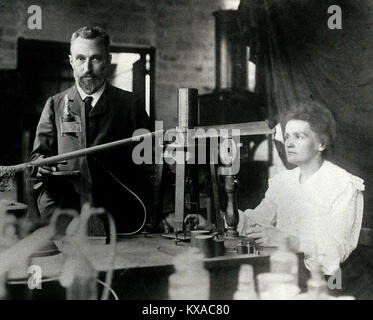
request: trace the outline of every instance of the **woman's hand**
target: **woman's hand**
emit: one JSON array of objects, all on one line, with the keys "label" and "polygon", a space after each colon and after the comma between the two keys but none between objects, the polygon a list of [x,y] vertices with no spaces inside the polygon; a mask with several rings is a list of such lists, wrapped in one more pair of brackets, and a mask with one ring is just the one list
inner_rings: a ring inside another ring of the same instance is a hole
[{"label": "woman's hand", "polygon": [[284,242],[287,238],[289,242],[287,242],[289,249],[295,252],[299,251],[300,245],[300,241],[298,237],[290,235],[281,231],[275,227],[271,225],[260,225],[256,224],[249,227],[247,233],[247,237],[252,240],[258,245],[265,247],[279,246],[281,242]]},{"label": "woman's hand", "polygon": [[276,228],[270,225],[255,225],[248,228],[246,237],[247,236],[250,240],[254,240],[257,245],[266,246],[277,246],[283,241],[284,241],[287,235],[283,232]]}]

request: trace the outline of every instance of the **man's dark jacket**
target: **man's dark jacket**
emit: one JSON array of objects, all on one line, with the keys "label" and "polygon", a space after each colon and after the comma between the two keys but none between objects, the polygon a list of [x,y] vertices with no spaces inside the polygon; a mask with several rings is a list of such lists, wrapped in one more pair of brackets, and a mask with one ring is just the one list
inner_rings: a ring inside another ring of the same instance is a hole
[{"label": "man's dark jacket", "polygon": [[[92,193],[93,203],[95,207],[103,206],[113,214],[119,231],[131,231],[142,222],[141,204],[127,191],[109,174],[108,170],[123,183],[144,197],[150,194],[144,191],[149,185],[144,168],[133,163],[132,158],[132,145],[108,150],[88,157],[89,170],[92,183]],[[132,136],[135,129],[150,128],[150,121],[143,107],[138,105],[133,94],[107,84],[105,91],[89,114],[89,136],[87,140],[87,146],[94,146]],[[74,86],[48,99],[44,108],[37,128],[31,160],[41,157],[47,157],[60,153],[66,138],[62,138],[60,126],[60,119],[63,115],[65,104],[65,95],[67,94],[70,101],[71,114],[80,116],[84,104],[75,84]],[[52,213],[48,211],[49,204],[44,199],[56,198],[55,204],[60,205],[58,198],[61,194],[70,199],[71,189],[62,183],[60,179],[51,178],[46,183],[38,198],[38,205],[41,216],[48,216]],[[76,139],[72,143],[78,145],[76,137],[67,139]]]}]

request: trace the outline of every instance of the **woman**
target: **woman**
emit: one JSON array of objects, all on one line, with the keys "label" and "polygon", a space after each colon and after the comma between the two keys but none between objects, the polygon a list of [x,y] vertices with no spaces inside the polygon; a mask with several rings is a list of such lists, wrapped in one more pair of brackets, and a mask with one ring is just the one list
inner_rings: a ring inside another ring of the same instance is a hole
[{"label": "woman", "polygon": [[238,228],[240,232],[257,243],[266,246],[276,245],[284,238],[289,237],[292,248],[305,253],[305,265],[312,270],[315,263],[321,266],[325,275],[332,275],[337,271],[340,265],[357,246],[361,226],[363,210],[363,197],[362,192],[364,188],[363,180],[351,174],[325,159],[325,154],[332,144],[335,136],[335,123],[329,110],[313,101],[297,105],[285,115],[285,147],[288,162],[297,166],[295,169],[283,171],[269,180],[269,186],[264,199],[255,210],[248,209],[244,213],[240,212],[240,222]]}]

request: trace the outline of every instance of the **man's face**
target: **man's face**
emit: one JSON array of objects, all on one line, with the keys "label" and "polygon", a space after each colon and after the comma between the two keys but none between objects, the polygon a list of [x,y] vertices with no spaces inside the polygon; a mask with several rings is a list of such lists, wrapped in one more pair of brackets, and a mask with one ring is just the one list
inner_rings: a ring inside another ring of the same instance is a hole
[{"label": "man's face", "polygon": [[287,157],[287,161],[298,166],[300,165],[309,163],[313,160],[320,156],[322,151],[325,150],[325,146],[321,142],[317,134],[311,128],[308,122],[301,120],[291,120],[286,124],[285,131],[285,145]]},{"label": "man's face", "polygon": [[97,39],[84,39],[79,37],[72,42],[71,47],[70,63],[72,67],[75,80],[86,94],[92,94],[100,88],[106,77],[109,64],[111,60],[111,56],[107,53],[103,44]]}]

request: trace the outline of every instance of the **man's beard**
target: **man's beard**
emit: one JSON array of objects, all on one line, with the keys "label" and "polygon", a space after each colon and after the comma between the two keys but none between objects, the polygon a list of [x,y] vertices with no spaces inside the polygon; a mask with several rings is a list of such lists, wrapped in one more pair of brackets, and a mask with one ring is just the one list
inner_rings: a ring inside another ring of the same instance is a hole
[{"label": "man's beard", "polygon": [[88,79],[84,76],[78,78],[77,81],[82,90],[87,94],[92,94],[94,93],[100,88],[104,81],[105,80],[101,78],[93,75],[89,75],[92,77]]}]

